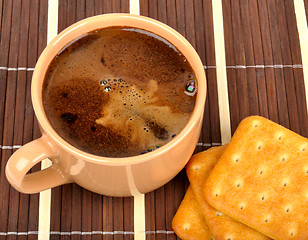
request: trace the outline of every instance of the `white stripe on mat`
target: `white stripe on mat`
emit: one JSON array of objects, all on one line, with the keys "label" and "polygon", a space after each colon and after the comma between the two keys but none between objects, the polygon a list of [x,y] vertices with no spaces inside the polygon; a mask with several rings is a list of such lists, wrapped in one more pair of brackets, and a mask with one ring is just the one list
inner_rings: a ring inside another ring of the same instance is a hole
[{"label": "white stripe on mat", "polygon": [[[299,64],[287,65],[277,64],[275,65],[240,65],[230,66],[226,66],[227,69],[238,69],[255,68],[303,68],[303,65]],[[20,67],[0,67],[0,70],[11,71],[34,71],[34,68]],[[216,69],[216,66],[204,66],[205,69]],[[138,11],[137,9],[136,11]]]},{"label": "white stripe on mat", "polygon": [[308,110],[308,43],[308,29],[306,17],[304,2],[303,0],[294,0],[294,5],[297,24],[297,25],[299,36],[301,50],[301,54],[303,67],[303,73],[305,89],[306,98],[306,102],[307,112]]},{"label": "white stripe on mat", "polygon": [[226,68],[225,52],[224,33],[223,22],[222,1],[220,0],[212,0],[213,14],[214,41],[215,45],[216,70],[217,79],[218,97],[220,122],[221,140],[223,145],[229,142],[231,138],[231,133],[230,114],[229,107],[228,90]]},{"label": "white stripe on mat", "polygon": [[34,68],[19,67],[14,67],[16,68],[12,67],[0,67],[0,70],[13,71],[34,71]]},{"label": "white stripe on mat", "polygon": [[0,236],[6,236],[13,235],[22,236],[33,235],[37,235],[38,233],[38,231],[30,231],[26,232],[0,232]]},{"label": "white stripe on mat", "polygon": [[[240,65],[230,66],[226,66],[227,69],[241,69],[254,68],[258,69],[259,68],[263,69],[266,68],[281,68],[279,69],[286,68],[303,68],[303,65],[299,64],[287,65],[278,64],[274,65]],[[216,69],[216,66],[204,66],[205,69]]]},{"label": "white stripe on mat", "polygon": [[51,230],[50,235],[61,235],[61,236],[65,235],[69,236],[74,235],[132,235],[135,233],[131,231],[98,231],[94,231],[84,232],[80,231],[64,232],[52,231]]},{"label": "white stripe on mat", "polygon": [[[49,240],[50,238],[50,224],[51,212],[50,214],[51,208],[51,188],[40,193],[39,202],[39,213],[38,240]],[[58,0],[48,0],[48,11],[47,34],[47,44],[57,35],[58,29]],[[46,159],[42,161],[41,165],[41,169],[44,169],[50,167],[52,162],[47,159]]]},{"label": "white stripe on mat", "polygon": [[[22,145],[11,145],[13,146],[5,145],[4,146],[0,145],[0,149],[4,150],[8,150],[17,149],[22,147]],[[208,147],[215,146],[219,146],[222,144],[220,143],[204,143],[201,142],[197,143],[197,146],[203,146]]]},{"label": "white stripe on mat", "polygon": [[220,146],[223,144],[219,143],[197,143],[197,146],[211,147],[214,146]]},{"label": "white stripe on mat", "polygon": [[133,14],[140,15],[140,5],[139,0],[130,0],[129,4],[130,8],[130,14]]},{"label": "white stripe on mat", "polygon": [[[64,232],[56,231],[50,231],[50,235],[70,236],[73,235],[134,235],[134,232],[132,231],[88,231],[90,232],[83,231],[85,232],[79,231]],[[0,232],[0,236],[8,236],[10,235],[19,236],[38,235],[38,231],[30,231],[26,232]],[[159,234],[164,234],[168,235],[171,234],[175,234],[174,231],[162,230],[156,230],[154,231],[146,231],[145,233],[146,235]]]},{"label": "white stripe on mat", "polygon": [[11,146],[5,145],[4,146],[0,145],[0,149],[5,150],[11,149],[9,150],[13,149],[17,149],[21,147],[23,145],[15,145]]},{"label": "white stripe on mat", "polygon": [[[145,195],[135,191],[135,192],[131,194],[134,196],[134,239],[137,240],[144,240],[146,239],[145,232]],[[129,2],[130,10],[130,14],[133,14],[140,15],[140,4],[139,0],[130,0]],[[133,181],[131,174],[131,172],[130,168],[127,169],[128,177],[128,178],[132,180]]]}]

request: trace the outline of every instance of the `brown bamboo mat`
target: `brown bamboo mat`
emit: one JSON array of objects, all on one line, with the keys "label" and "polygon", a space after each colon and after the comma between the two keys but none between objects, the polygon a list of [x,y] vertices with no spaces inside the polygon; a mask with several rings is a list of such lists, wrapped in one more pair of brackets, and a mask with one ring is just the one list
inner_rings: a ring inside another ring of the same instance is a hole
[{"label": "brown bamboo mat", "polygon": [[[247,116],[257,114],[268,118],[308,138],[308,119],[299,38],[293,0],[222,0],[228,87],[231,127],[232,134],[240,121]],[[0,176],[0,239],[38,239],[38,209],[39,201],[38,194],[28,195],[18,193],[8,184],[4,172],[6,163],[11,154],[22,145],[41,136],[33,112],[30,94],[31,79],[36,60],[46,45],[47,37],[47,20],[48,0],[0,0],[0,24],[1,28],[0,45],[0,157],[1,161]],[[107,197],[92,193],[73,183],[52,189],[50,235],[50,239],[134,239],[134,198],[117,198]],[[206,69],[208,91],[202,132],[195,153],[221,144],[220,124],[215,59],[215,49],[211,0],[140,0],[140,14],[157,19],[173,27],[188,39],[198,52]],[[171,222],[189,184],[185,172],[183,170],[169,183],[145,196],[146,218],[146,238],[162,240],[167,239],[178,239],[172,230]],[[103,13],[118,12],[129,12],[129,0],[59,0],[59,10],[58,27],[60,31],[71,24],[86,17]],[[308,1],[305,0],[306,16],[308,12]],[[34,170],[41,168],[37,165]]]}]

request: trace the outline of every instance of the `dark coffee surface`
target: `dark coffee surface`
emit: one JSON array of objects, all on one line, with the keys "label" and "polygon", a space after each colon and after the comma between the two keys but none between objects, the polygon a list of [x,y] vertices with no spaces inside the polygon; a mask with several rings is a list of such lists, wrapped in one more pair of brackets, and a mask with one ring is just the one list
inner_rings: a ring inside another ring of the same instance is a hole
[{"label": "dark coffee surface", "polygon": [[45,78],[43,92],[44,105],[47,116],[52,125],[59,135],[69,143],[82,150],[97,155],[109,157],[128,157],[151,151],[167,143],[184,128],[194,107],[196,95],[196,89],[193,71],[189,64],[179,51],[167,41],[151,33],[137,29],[118,27],[113,27],[92,32],[67,46],[55,57],[49,67]]}]

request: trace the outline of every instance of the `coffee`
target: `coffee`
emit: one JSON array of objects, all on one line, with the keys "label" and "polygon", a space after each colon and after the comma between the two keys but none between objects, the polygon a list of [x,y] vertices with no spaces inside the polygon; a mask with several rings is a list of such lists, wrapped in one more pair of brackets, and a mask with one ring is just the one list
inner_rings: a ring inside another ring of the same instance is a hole
[{"label": "coffee", "polygon": [[64,47],[50,64],[45,76],[43,88],[43,99],[45,112],[52,126],[63,139],[74,146],[88,153],[108,157],[129,157],[152,151],[173,139],[184,127],[188,121],[195,105],[197,86],[194,73],[190,65],[182,53],[166,40],[150,32],[140,29],[124,27],[109,27],[91,32]]}]

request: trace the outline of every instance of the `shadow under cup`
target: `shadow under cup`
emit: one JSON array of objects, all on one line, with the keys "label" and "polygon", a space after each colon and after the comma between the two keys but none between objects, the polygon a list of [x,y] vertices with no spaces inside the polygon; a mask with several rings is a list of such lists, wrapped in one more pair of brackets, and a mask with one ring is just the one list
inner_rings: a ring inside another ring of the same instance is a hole
[{"label": "shadow under cup", "polygon": [[[203,65],[197,53],[185,38],[168,26],[155,20],[145,17],[127,14],[106,14],[85,19],[67,28],[51,41],[40,56],[34,71],[32,81],[32,101],[42,134],[42,137],[23,146],[12,155],[7,164],[6,171],[7,178],[14,188],[25,193],[36,193],[46,189],[73,182],[91,191],[101,194],[112,196],[130,196],[139,193],[146,193],[158,188],[168,182],[182,170],[192,154],[198,141],[202,125],[204,108],[206,96],[206,80]],[[68,143],[58,135],[49,122],[44,110],[42,92],[44,77],[50,63],[57,54],[69,43],[94,30],[112,26],[124,26],[142,29],[151,32],[166,39],[178,49],[183,54],[190,64],[195,74],[198,88],[195,106],[188,122],[182,131],[169,142],[152,152],[137,156],[120,158],[110,158],[98,156],[81,151]],[[34,165],[48,157],[53,163],[51,167],[31,174],[26,174]]]}]

